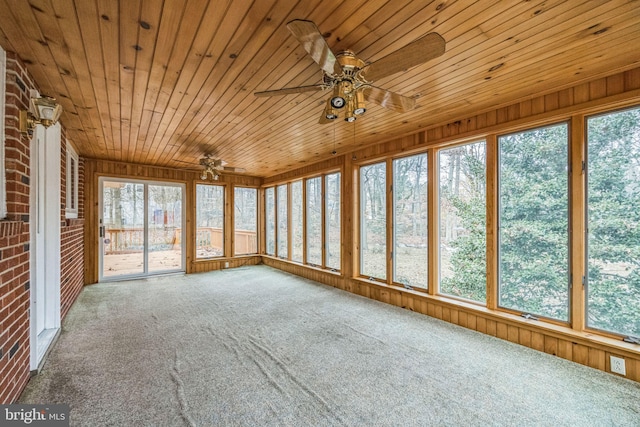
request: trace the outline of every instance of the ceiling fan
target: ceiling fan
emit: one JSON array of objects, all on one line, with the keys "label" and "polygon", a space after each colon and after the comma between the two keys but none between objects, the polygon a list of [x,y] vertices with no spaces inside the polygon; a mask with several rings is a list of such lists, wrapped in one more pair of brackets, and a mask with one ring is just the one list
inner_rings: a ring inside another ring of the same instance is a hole
[{"label": "ceiling fan", "polygon": [[256,92],[255,96],[263,97],[292,94],[323,90],[331,90],[332,94],[327,103],[318,123],[325,124],[337,119],[343,111],[345,121],[352,122],[366,111],[366,101],[373,102],[393,111],[405,112],[415,108],[415,99],[374,86],[373,82],[379,79],[408,69],[442,55],[445,50],[445,40],[437,33],[430,33],[414,41],[378,60],[368,64],[356,56],[354,52],[346,50],[334,55],[314,22],[305,20],[293,20],[286,24],[288,28],[316,63],[322,68],[323,80],[320,84]]},{"label": "ceiling fan", "polygon": [[199,177],[203,180],[207,180],[210,175],[212,180],[218,180],[222,171],[233,172],[245,172],[245,168],[232,167],[226,166],[227,163],[221,159],[216,159],[210,154],[205,154],[204,157],[200,158],[199,163],[203,168]]},{"label": "ceiling fan", "polygon": [[212,146],[210,142],[185,140],[182,143],[179,153],[179,157],[189,159],[193,159],[194,155],[199,157],[198,162],[199,168],[195,169],[194,160],[189,161],[178,159],[173,159],[173,161],[189,165],[188,169],[200,171],[200,180],[207,180],[210,176],[212,180],[218,180],[222,172],[228,172],[241,173],[246,171],[244,168],[227,166],[226,162],[217,156],[217,150]]}]

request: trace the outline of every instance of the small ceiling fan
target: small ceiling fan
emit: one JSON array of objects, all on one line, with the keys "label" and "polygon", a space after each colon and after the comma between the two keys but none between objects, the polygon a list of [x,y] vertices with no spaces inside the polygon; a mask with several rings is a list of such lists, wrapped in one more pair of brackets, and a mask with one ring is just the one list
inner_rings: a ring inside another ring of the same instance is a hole
[{"label": "small ceiling fan", "polygon": [[205,154],[204,157],[200,158],[199,163],[203,168],[199,177],[203,180],[207,180],[210,175],[212,180],[218,180],[222,171],[233,172],[245,172],[245,168],[232,167],[226,166],[227,163],[221,159],[216,159],[210,154]]},{"label": "small ceiling fan", "polygon": [[354,52],[346,50],[334,55],[314,22],[305,20],[293,20],[286,24],[288,28],[316,63],[322,68],[323,80],[320,84],[256,92],[255,96],[262,97],[293,94],[323,90],[332,90],[332,95],[330,96],[318,123],[325,124],[337,119],[344,111],[344,121],[352,122],[366,111],[366,101],[373,102],[393,111],[405,112],[415,108],[415,99],[374,86],[374,81],[408,69],[442,55],[445,50],[445,40],[437,33],[430,33],[414,41],[378,60],[368,64],[356,56]]}]

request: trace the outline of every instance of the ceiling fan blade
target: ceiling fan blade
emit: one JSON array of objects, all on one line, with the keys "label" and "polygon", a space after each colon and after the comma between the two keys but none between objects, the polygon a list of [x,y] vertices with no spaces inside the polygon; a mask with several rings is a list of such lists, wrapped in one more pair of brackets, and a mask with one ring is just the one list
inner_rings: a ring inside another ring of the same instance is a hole
[{"label": "ceiling fan blade", "polygon": [[415,106],[415,99],[411,98],[389,91],[373,86],[371,86],[365,90],[365,99],[368,101],[374,102],[388,109],[401,113],[412,110]]},{"label": "ceiling fan blade", "polygon": [[320,32],[316,24],[311,21],[303,20],[292,20],[287,25],[288,28],[316,63],[318,63],[324,72],[330,75],[338,75],[342,74],[342,68]]},{"label": "ceiling fan blade", "polygon": [[230,172],[234,172],[241,173],[246,171],[246,169],[238,167],[230,167],[226,166],[222,168],[222,170]]},{"label": "ceiling fan blade", "polygon": [[371,81],[375,81],[381,78],[403,71],[437,57],[441,56],[445,51],[445,40],[437,33],[430,33],[425,36],[412,42],[363,68],[361,72],[366,80]]},{"label": "ceiling fan blade", "polygon": [[255,92],[254,95],[259,97],[263,97],[284,95],[301,93],[306,92],[322,90],[325,87],[322,85],[311,85],[309,86],[304,86],[289,88],[285,88],[281,89],[264,91],[260,92]]}]

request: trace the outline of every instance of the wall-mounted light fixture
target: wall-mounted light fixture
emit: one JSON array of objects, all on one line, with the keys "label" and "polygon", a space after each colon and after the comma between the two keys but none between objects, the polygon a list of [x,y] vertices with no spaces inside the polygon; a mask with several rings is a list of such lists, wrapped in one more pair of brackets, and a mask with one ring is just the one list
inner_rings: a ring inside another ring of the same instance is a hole
[{"label": "wall-mounted light fixture", "polygon": [[30,99],[30,105],[29,110],[20,110],[20,130],[22,134],[32,135],[34,127],[38,124],[48,127],[56,123],[60,117],[62,110],[61,105],[56,102],[54,98],[47,96],[42,96]]}]

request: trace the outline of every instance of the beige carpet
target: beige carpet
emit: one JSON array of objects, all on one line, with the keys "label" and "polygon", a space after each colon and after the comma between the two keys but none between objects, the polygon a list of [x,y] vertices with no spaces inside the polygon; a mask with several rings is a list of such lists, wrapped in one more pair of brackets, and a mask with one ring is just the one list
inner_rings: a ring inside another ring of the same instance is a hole
[{"label": "beige carpet", "polygon": [[69,403],[72,425],[113,426],[455,426],[640,426],[640,385],[636,383],[402,309],[369,300],[263,266],[256,266],[187,276],[167,276],[138,281],[97,284],[85,288],[64,323],[62,333],[41,374],[31,380],[22,397],[22,403]]}]

